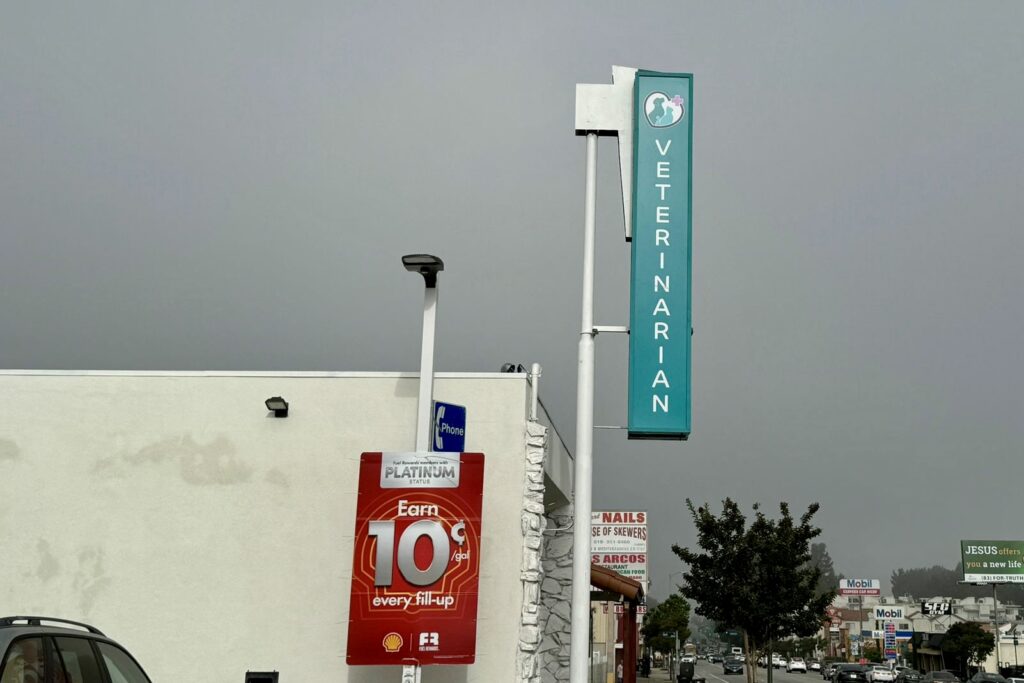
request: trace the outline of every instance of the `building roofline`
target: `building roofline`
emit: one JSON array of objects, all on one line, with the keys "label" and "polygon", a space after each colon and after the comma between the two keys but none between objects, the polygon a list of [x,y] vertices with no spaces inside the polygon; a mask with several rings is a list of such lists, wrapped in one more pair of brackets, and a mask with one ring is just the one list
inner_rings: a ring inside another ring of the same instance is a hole
[{"label": "building roofline", "polygon": [[[419,372],[326,371],[221,371],[217,370],[197,371],[135,370],[80,370],[14,369],[0,369],[0,376],[86,377],[263,377],[286,378],[419,378]],[[521,381],[527,378],[527,373],[475,372],[434,372],[435,378],[480,379],[513,379]]]}]

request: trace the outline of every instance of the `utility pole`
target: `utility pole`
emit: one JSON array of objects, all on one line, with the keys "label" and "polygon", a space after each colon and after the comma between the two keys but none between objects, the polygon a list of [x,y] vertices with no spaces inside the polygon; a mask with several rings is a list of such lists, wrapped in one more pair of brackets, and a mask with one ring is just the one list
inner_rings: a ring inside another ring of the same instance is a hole
[{"label": "utility pole", "polygon": [[995,669],[995,673],[998,673],[999,669],[1000,655],[1000,641],[998,621],[997,582],[992,582],[993,596],[993,612],[992,616],[993,626],[993,634],[995,649],[995,656],[996,662]]},{"label": "utility pole", "polygon": [[858,596],[858,631],[857,635],[858,653],[858,657],[863,657],[863,642],[864,638],[863,633],[863,619],[864,615],[863,608],[863,595]]}]

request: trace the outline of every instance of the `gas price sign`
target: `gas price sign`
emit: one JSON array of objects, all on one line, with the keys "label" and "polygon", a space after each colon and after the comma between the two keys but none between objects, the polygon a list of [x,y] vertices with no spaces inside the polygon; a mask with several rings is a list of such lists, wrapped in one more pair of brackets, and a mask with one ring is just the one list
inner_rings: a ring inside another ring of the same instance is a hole
[{"label": "gas price sign", "polygon": [[347,654],[349,665],[468,664],[475,662],[475,654],[484,455],[480,453],[375,453],[362,453],[355,530]]}]

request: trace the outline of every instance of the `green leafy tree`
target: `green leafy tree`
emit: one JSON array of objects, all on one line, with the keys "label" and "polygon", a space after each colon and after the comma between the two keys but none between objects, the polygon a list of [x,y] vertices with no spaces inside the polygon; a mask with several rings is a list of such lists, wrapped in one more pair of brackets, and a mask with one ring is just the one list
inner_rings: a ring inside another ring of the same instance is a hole
[{"label": "green leafy tree", "polygon": [[961,597],[981,593],[975,588],[958,583],[963,577],[958,569],[948,569],[938,565],[908,569],[899,568],[893,571],[890,577],[893,594],[899,596],[910,596],[915,598],[922,599],[938,596]]},{"label": "green leafy tree", "polygon": [[[673,551],[689,568],[683,575],[683,592],[697,602],[696,613],[719,622],[730,624],[742,630],[748,662],[753,662],[757,654],[766,652],[772,642],[793,635],[807,637],[817,631],[835,594],[834,590],[817,593],[821,569],[811,563],[810,542],[822,531],[810,523],[819,506],[813,503],[797,521],[791,514],[787,502],[779,503],[780,518],[768,518],[755,503],[754,516],[748,527],[746,517],[735,502],[727,498],[723,503],[721,515],[715,515],[707,504],[698,508],[688,499],[687,504],[696,526],[698,551],[673,545]],[[748,681],[755,681],[757,666],[747,666]]]},{"label": "green leafy tree", "polygon": [[772,650],[788,659],[794,656],[808,658],[813,655],[817,642],[817,638],[813,637],[806,637],[802,638],[793,638],[780,640],[772,644]]},{"label": "green leafy tree", "polygon": [[993,652],[995,647],[993,635],[983,630],[979,624],[972,622],[963,622],[952,625],[948,630],[942,644],[942,650],[959,658],[961,670],[965,671],[968,665],[978,665]]},{"label": "green leafy tree", "polygon": [[881,663],[885,660],[882,651],[878,648],[876,643],[872,641],[869,641],[865,643],[863,651],[863,657],[873,663]]},{"label": "green leafy tree", "polygon": [[686,642],[690,635],[688,624],[690,615],[690,605],[680,594],[675,593],[652,609],[648,610],[642,629],[645,641],[652,648],[663,653],[673,651],[677,637],[680,645]]},{"label": "green leafy tree", "polygon": [[829,554],[825,543],[812,543],[810,546],[810,559],[809,564],[817,568],[821,571],[818,581],[816,590],[820,594],[824,594],[835,590],[843,574],[837,574],[834,567],[833,561]]},{"label": "green leafy tree", "polygon": [[806,659],[813,657],[818,645],[819,638],[815,636],[810,636],[808,637],[800,638],[795,641],[796,643],[794,654],[802,657]]},{"label": "green leafy tree", "polygon": [[788,659],[798,653],[798,644],[796,640],[785,639],[776,642],[772,644],[772,651]]}]

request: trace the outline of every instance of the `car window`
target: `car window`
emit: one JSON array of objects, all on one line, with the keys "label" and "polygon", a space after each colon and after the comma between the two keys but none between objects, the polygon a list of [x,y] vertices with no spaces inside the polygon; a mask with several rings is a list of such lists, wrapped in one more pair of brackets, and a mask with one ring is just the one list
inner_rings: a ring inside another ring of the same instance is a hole
[{"label": "car window", "polygon": [[57,655],[52,641],[49,637],[39,636],[16,640],[10,647],[5,661],[0,669],[0,683],[67,683],[67,679]]},{"label": "car window", "polygon": [[149,679],[131,657],[123,650],[108,643],[98,642],[97,647],[107,667],[112,683],[150,683]]},{"label": "car window", "polygon": [[3,662],[3,668],[0,674],[0,683],[45,683],[47,674],[47,667],[42,638],[36,637],[34,638],[23,638],[12,643]]},{"label": "car window", "polygon": [[67,683],[104,683],[100,672],[99,666],[89,640],[85,638],[63,637],[55,638],[60,657],[67,673]]}]

